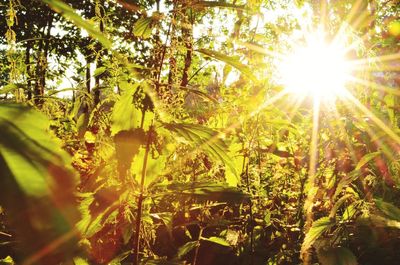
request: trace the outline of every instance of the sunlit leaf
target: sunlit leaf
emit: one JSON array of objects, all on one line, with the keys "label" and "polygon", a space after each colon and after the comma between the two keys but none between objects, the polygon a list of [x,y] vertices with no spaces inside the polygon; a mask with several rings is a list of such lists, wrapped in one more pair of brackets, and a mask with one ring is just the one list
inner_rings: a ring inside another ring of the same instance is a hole
[{"label": "sunlit leaf", "polygon": [[228,243],[225,239],[218,237],[212,236],[214,237],[206,238],[202,237],[201,239],[207,241],[212,242],[216,244],[224,246],[228,246],[228,247],[230,246],[229,241]]},{"label": "sunlit leaf", "polygon": [[382,153],[380,152],[372,152],[374,153],[369,153],[363,156],[357,164],[356,168],[355,169],[355,170],[359,170],[370,161]]},{"label": "sunlit leaf", "polygon": [[309,249],[316,240],[326,231],[334,225],[334,221],[331,218],[327,217],[323,217],[313,222],[312,226],[305,236],[305,238],[302,245],[302,249]]},{"label": "sunlit leaf", "polygon": [[375,199],[375,203],[378,209],[384,213],[386,217],[393,220],[400,221],[400,209],[391,203],[383,201],[382,199]]},{"label": "sunlit leaf", "polygon": [[184,245],[178,249],[177,255],[181,258],[187,254],[192,250],[199,246],[199,241],[192,241],[188,242]]},{"label": "sunlit leaf", "polygon": [[134,129],[139,128],[142,114],[140,110],[135,106],[133,97],[139,85],[138,83],[134,84],[127,84],[126,88],[115,104],[112,112],[111,117],[112,123],[111,128],[112,136],[123,130],[128,131]]},{"label": "sunlit leaf", "polygon": [[180,183],[176,182],[167,185],[167,189],[171,191],[172,194],[191,197],[196,198],[200,200],[204,200],[234,202],[240,202],[244,200],[248,199],[248,195],[244,193],[237,188],[228,186],[222,183],[199,182],[185,183]]},{"label": "sunlit leaf", "polygon": [[74,193],[76,185],[76,179],[70,166],[70,158],[61,148],[61,144],[49,132],[49,120],[43,115],[24,106],[2,104],[0,108],[0,169],[1,173],[0,184],[0,204],[4,207],[22,242],[21,256],[35,253],[58,237],[65,236],[65,244],[59,247],[58,251],[37,257],[37,259],[45,259],[51,256],[62,259],[72,253],[65,249],[67,243],[71,243],[71,239],[75,238],[73,226],[78,217]]},{"label": "sunlit leaf", "polygon": [[144,38],[145,39],[150,37],[152,33],[152,26],[153,18],[151,17],[143,17],[141,18],[135,22],[133,32],[135,36]]},{"label": "sunlit leaf", "polygon": [[196,1],[193,5],[192,3],[192,7],[198,8],[213,7],[228,8],[241,10],[245,10],[245,6],[243,5],[237,5],[229,3],[218,1]]},{"label": "sunlit leaf", "polygon": [[84,259],[80,257],[76,257],[74,258],[73,259],[74,265],[90,265],[90,263]]},{"label": "sunlit leaf", "polygon": [[92,193],[81,194],[82,199],[79,208],[82,214],[82,219],[78,222],[77,227],[80,233],[84,236],[88,238],[92,236],[101,230],[106,223],[114,218],[118,212],[118,208],[120,204],[118,199],[120,194],[115,188],[103,188],[96,192]]},{"label": "sunlit leaf", "polygon": [[57,0],[42,0],[47,4],[53,9],[64,17],[72,22],[77,26],[87,31],[91,36],[99,41],[103,46],[107,48],[111,48],[111,42],[103,33],[96,29],[95,24],[90,21],[84,19],[79,15],[75,11],[75,10],[68,5],[61,1]]},{"label": "sunlit leaf", "polygon": [[107,69],[106,67],[99,67],[98,69],[97,67],[93,74],[94,77],[96,77],[104,73]]},{"label": "sunlit leaf", "polygon": [[228,147],[226,143],[219,137],[219,132],[211,129],[207,127],[199,125],[182,123],[170,123],[168,124],[164,124],[165,128],[177,134],[185,139],[189,145],[193,146],[193,147],[202,149],[214,158],[222,161],[225,165],[229,167],[232,172],[236,175],[236,170],[233,164],[231,159],[228,154]]},{"label": "sunlit leaf", "polygon": [[241,72],[249,78],[254,81],[258,79],[253,75],[253,71],[247,66],[243,64],[239,61],[236,59],[224,54],[219,52],[206,49],[198,49],[197,51],[205,55],[215,59],[219,60],[228,64],[235,68]]}]

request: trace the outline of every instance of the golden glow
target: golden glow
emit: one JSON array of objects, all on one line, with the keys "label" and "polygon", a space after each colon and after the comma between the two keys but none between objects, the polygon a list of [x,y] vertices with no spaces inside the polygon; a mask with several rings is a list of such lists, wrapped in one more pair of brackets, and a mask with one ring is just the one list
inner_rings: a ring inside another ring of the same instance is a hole
[{"label": "golden glow", "polygon": [[279,66],[280,80],[289,93],[311,96],[319,100],[331,100],[344,95],[346,91],[345,87],[350,78],[350,66],[345,57],[346,50],[345,47],[336,42],[329,43],[325,42],[323,33],[319,32],[308,35],[304,44],[295,46],[293,52],[284,57]]}]

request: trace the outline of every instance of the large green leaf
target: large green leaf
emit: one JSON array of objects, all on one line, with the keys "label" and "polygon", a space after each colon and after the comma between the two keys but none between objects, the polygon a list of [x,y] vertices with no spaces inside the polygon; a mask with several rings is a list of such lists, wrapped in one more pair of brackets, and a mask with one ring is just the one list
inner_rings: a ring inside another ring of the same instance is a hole
[{"label": "large green leaf", "polygon": [[202,237],[201,239],[207,241],[212,242],[216,244],[228,247],[231,245],[224,239],[219,237],[212,236],[214,237],[206,238]]},{"label": "large green leaf", "polygon": [[353,253],[348,249],[344,247],[333,247],[326,249],[322,248],[317,252],[318,254],[318,258],[321,264],[322,265],[358,265],[357,260]]},{"label": "large green leaf", "polygon": [[64,17],[72,22],[77,26],[87,31],[89,35],[98,40],[103,46],[107,48],[111,48],[111,42],[103,33],[96,29],[95,24],[90,21],[83,19],[80,15],[75,12],[75,10],[68,5],[63,2],[59,0],[41,0],[47,4],[53,9]]},{"label": "large green leaf", "polygon": [[400,209],[391,203],[383,201],[382,199],[375,199],[375,203],[378,209],[383,212],[386,217],[393,220],[400,221]]},{"label": "large green leaf", "polygon": [[302,250],[306,250],[310,248],[315,241],[326,231],[333,226],[335,222],[330,218],[328,217],[323,217],[313,222],[312,226],[305,236],[305,238],[302,245]]},{"label": "large green leaf", "polygon": [[380,152],[372,152],[374,153],[369,153],[363,156],[357,164],[355,170],[359,170],[365,165],[369,162],[376,157],[382,153]]},{"label": "large green leaf", "polygon": [[[222,183],[201,182],[183,183],[176,182],[167,185],[167,188],[170,192],[166,194],[171,194],[192,197],[201,200],[219,201],[228,202],[240,202],[246,199],[248,199],[248,195],[239,190],[238,188],[232,187]],[[162,196],[164,194],[158,194]]]},{"label": "large green leaf", "polygon": [[49,132],[49,122],[45,116],[27,107],[5,104],[0,106],[0,205],[4,206],[21,244],[20,248],[22,257],[29,256],[42,250],[53,241],[63,237],[64,241],[52,252],[42,251],[42,255],[35,255],[35,261],[49,259],[59,260],[68,255],[75,248],[70,246],[70,250],[66,250],[65,246],[75,235],[73,227],[78,218],[78,212],[76,208],[74,192],[76,185],[76,178],[71,169],[69,156],[61,149],[61,145]]},{"label": "large green leaf", "polygon": [[134,29],[133,32],[135,36],[144,38],[145,39],[150,37],[152,33],[152,28],[153,18],[151,17],[142,17],[136,21],[134,25]]},{"label": "large green leaf", "polygon": [[127,131],[139,128],[141,120],[142,114],[140,110],[135,106],[134,101],[134,95],[139,85],[137,82],[136,84],[122,83],[121,86],[124,90],[116,103],[115,104],[111,116],[112,123],[111,128],[112,135],[114,135],[121,131]]},{"label": "large green leaf", "polygon": [[203,8],[210,7],[227,8],[241,10],[245,10],[245,6],[243,5],[237,5],[229,3],[218,1],[195,1],[192,5],[193,8]]},{"label": "large green leaf", "polygon": [[80,233],[87,238],[91,237],[102,229],[106,223],[116,217],[116,216],[119,211],[120,202],[119,200],[120,192],[114,188],[110,187],[106,188],[103,188],[94,193],[81,194],[82,199],[79,207],[82,214],[82,219],[78,222],[77,227]]},{"label": "large green leaf", "polygon": [[228,64],[235,68],[241,72],[249,78],[254,81],[258,79],[253,75],[253,71],[247,66],[243,64],[238,60],[222,53],[216,51],[205,49],[198,49],[197,51],[205,55],[215,59],[219,60]]},{"label": "large green leaf", "polygon": [[199,241],[191,241],[189,242],[188,242],[179,248],[177,254],[179,258],[181,258],[185,256],[187,254],[192,250],[199,246]]},{"label": "large green leaf", "polygon": [[214,158],[222,161],[225,165],[229,167],[232,172],[236,175],[236,171],[231,158],[228,154],[229,150],[227,144],[219,136],[219,132],[206,127],[200,125],[181,123],[172,123],[166,124],[165,122],[164,127],[167,129],[177,134],[185,139],[188,144],[196,148],[201,149],[206,152]]}]

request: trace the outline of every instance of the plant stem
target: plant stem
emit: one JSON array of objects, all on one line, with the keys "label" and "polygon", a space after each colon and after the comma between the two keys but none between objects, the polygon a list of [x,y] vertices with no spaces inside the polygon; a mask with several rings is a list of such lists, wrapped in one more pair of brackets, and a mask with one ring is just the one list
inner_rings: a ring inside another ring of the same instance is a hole
[{"label": "plant stem", "polygon": [[195,256],[194,254],[193,264],[191,265],[196,265],[199,251],[200,246],[200,242],[204,228],[202,227],[201,226],[199,233],[198,240],[198,244],[195,250]]},{"label": "plant stem", "polygon": [[139,246],[140,232],[142,215],[142,211],[144,196],[143,197],[144,190],[144,186],[146,174],[147,164],[150,147],[151,140],[153,127],[151,126],[148,132],[146,147],[142,169],[141,179],[140,186],[140,193],[138,198],[137,207],[137,216],[135,229],[136,233],[134,239],[133,245],[134,249],[134,259],[133,263],[134,265],[138,265],[139,263],[139,250],[140,244]]}]

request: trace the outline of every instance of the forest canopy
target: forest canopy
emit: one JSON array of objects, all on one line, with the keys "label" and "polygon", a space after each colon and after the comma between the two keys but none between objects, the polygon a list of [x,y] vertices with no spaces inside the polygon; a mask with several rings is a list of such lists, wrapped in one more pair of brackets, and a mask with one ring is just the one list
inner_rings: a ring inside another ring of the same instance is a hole
[{"label": "forest canopy", "polygon": [[400,6],[399,0],[121,0],[0,0],[0,264],[47,265],[143,264],[240,265],[356,265],[397,264],[400,259],[400,149]]}]

